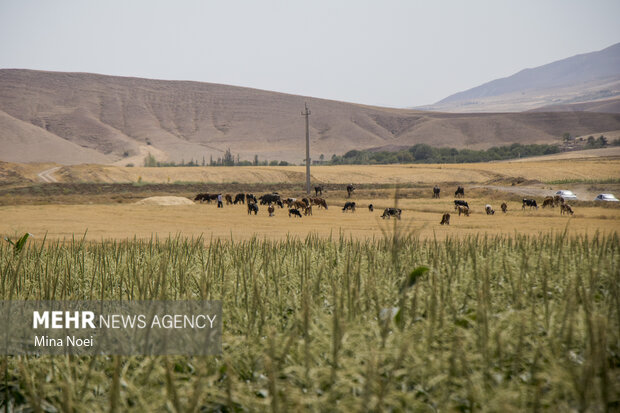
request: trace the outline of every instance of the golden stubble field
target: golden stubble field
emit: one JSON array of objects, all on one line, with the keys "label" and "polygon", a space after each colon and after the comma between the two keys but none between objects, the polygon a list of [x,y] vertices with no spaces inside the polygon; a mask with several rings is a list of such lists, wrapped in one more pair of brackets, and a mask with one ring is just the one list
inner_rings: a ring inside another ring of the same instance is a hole
[{"label": "golden stubble field", "polygon": [[[402,188],[398,206],[403,209],[403,218],[399,225],[403,231],[415,233],[423,237],[465,236],[475,234],[536,234],[542,232],[567,230],[573,234],[586,234],[617,232],[620,228],[620,208],[612,205],[598,205],[592,202],[576,204],[574,217],[561,216],[558,208],[522,211],[518,198],[531,195],[542,205],[542,196],[558,189],[575,189],[581,199],[592,200],[596,193],[617,191],[618,184],[592,184],[588,182],[612,182],[620,176],[620,160],[613,157],[594,159],[544,160],[525,162],[497,162],[473,164],[443,165],[324,166],[312,168],[313,183],[343,184],[413,184],[425,188],[437,183],[442,187],[442,200],[419,197],[431,189],[419,189],[416,196],[412,189]],[[164,237],[175,235],[244,239],[252,237],[281,239],[287,236],[304,237],[310,234],[366,238],[381,237],[386,230],[392,230],[393,220],[379,219],[383,209],[394,205],[394,190],[384,189],[357,191],[352,200],[358,202],[358,210],[355,214],[341,212],[341,208],[345,201],[343,189],[330,189],[325,196],[330,207],[327,211],[314,208],[314,216],[289,219],[286,209],[276,209],[276,217],[268,218],[265,206],[261,206],[258,216],[248,216],[245,206],[227,206],[218,210],[213,203],[178,206],[139,205],[100,200],[93,204],[74,204],[70,197],[59,205],[19,205],[8,205],[0,207],[0,235],[13,237],[28,231],[40,240],[47,234],[48,239],[65,239],[86,234],[88,240]],[[304,167],[214,167],[174,168],[127,168],[99,165],[63,166],[55,175],[62,182],[161,182],[204,182],[205,191],[209,191],[209,184],[235,184],[253,193],[252,184],[278,182],[303,186]],[[454,215],[452,194],[455,183],[464,183],[473,214],[469,217]],[[3,164],[7,168],[28,178],[54,166],[49,164]],[[440,226],[439,222],[444,211],[452,214],[451,226]],[[486,216],[483,206],[490,202],[497,212],[494,216]],[[509,201],[509,212],[502,215],[499,206],[503,200]],[[554,180],[576,181],[572,184],[548,184]],[[366,208],[369,203],[374,203],[375,210],[372,214]],[[284,197],[301,195],[293,193],[282,193]],[[23,196],[23,203],[28,203],[28,196]]]},{"label": "golden stubble field", "polygon": [[[328,210],[314,208],[312,217],[289,218],[286,209],[276,208],[275,217],[268,217],[266,207],[260,206],[259,215],[248,215],[245,206],[229,206],[219,209],[213,204],[169,206],[125,204],[111,205],[64,205],[10,206],[2,207],[2,220],[0,224],[0,233],[11,236],[30,231],[39,241],[47,234],[48,239],[69,239],[75,236],[81,238],[85,233],[88,240],[166,237],[180,234],[184,236],[241,240],[250,238],[283,239],[288,236],[299,237],[315,234],[324,237],[341,235],[358,239],[383,237],[385,231],[392,232],[395,219],[380,219],[383,209],[394,204],[393,198],[383,200],[355,199],[360,206],[355,213],[343,213],[337,200]],[[487,216],[484,212],[484,200],[469,200],[473,211],[470,217],[460,216],[453,211],[452,199],[441,200],[419,199],[401,199],[397,205],[403,210],[402,220],[398,222],[399,229],[407,233],[412,232],[424,238],[462,237],[467,235],[530,234],[569,230],[569,234],[609,233],[620,230],[620,208],[588,207],[576,207],[574,217],[561,216],[558,208],[523,211],[517,202],[509,202],[508,213],[504,214],[499,210],[499,201],[494,201],[495,215]],[[438,225],[443,212],[451,212],[451,226]],[[367,206],[372,201],[375,207],[374,212],[369,212]]]},{"label": "golden stubble field", "polygon": [[[616,178],[620,176],[620,161],[616,158],[586,158],[582,159],[542,160],[526,162],[497,162],[466,164],[421,164],[399,165],[359,165],[313,166],[311,170],[312,183],[340,184],[349,183],[365,184],[378,183],[382,184],[397,183],[427,183],[432,184],[446,182],[483,183],[493,180],[505,180],[520,178],[544,182],[568,179],[599,179]],[[305,166],[270,167],[262,166],[236,167],[178,167],[168,168],[124,167],[100,165],[77,165],[63,167],[54,174],[62,182],[135,182],[170,183],[179,182],[232,183],[286,183],[303,182],[305,178]]]}]

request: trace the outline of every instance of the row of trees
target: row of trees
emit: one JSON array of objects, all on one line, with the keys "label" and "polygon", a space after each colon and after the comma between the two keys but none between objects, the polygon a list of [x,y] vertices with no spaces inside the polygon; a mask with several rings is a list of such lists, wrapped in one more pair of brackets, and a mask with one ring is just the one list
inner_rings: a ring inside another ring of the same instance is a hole
[{"label": "row of trees", "polygon": [[[313,164],[339,165],[344,164],[387,164],[410,163],[471,163],[513,159],[559,153],[561,149],[558,145],[534,144],[524,145],[515,143],[510,145],[494,147],[484,150],[478,150],[447,148],[438,148],[425,144],[417,144],[409,148],[396,151],[382,151],[352,150],[341,156],[333,155],[330,160],[325,160],[324,154],[320,154],[320,162],[314,161]],[[228,148],[222,157],[215,159],[211,156],[208,163],[203,155],[202,162],[192,159],[188,162],[182,161],[181,163],[157,161],[153,155],[149,154],[144,161],[144,167],[197,166],[282,166],[293,165],[285,161],[269,160],[260,160],[256,154],[253,161],[241,160],[238,154],[234,156]],[[584,147],[588,149],[605,147],[609,145],[608,139],[601,135],[598,139],[591,136],[586,139]],[[566,143],[574,140],[569,133],[565,133],[562,140]],[[620,139],[615,139],[610,145],[620,146]]]},{"label": "row of trees", "polygon": [[261,161],[258,159],[258,155],[254,155],[254,161],[240,160],[238,153],[236,157],[231,153],[230,149],[227,149],[222,157],[215,158],[214,160],[212,154],[207,164],[206,158],[202,156],[202,162],[192,159],[187,163],[183,160],[179,163],[172,161],[168,162],[158,161],[150,152],[144,160],[144,167],[180,167],[207,166],[286,166],[290,164],[286,161],[280,161],[274,160],[270,161],[266,160]]},{"label": "row of trees", "polygon": [[477,150],[449,148],[436,148],[426,144],[417,144],[409,148],[397,151],[364,151],[352,150],[341,156],[333,156],[330,164],[383,164],[406,163],[470,163],[512,159],[558,153],[560,149],[554,145],[524,145],[515,143],[511,145],[497,147],[493,147],[487,150]]}]

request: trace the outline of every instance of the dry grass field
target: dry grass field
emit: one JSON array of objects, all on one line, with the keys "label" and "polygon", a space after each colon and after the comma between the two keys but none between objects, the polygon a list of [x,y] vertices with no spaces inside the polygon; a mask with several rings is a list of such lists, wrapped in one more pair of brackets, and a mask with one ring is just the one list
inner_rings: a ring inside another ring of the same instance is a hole
[{"label": "dry grass field", "polygon": [[[479,183],[501,180],[508,182],[515,179],[536,180],[543,182],[572,179],[587,179],[596,180],[616,178],[620,176],[620,159],[613,157],[595,158],[548,160],[539,160],[533,159],[528,162],[496,162],[469,164],[430,164],[313,166],[311,170],[312,182],[340,184],[353,183],[361,184],[384,183],[423,183],[432,184],[446,182]],[[60,182],[141,182],[164,183],[187,182],[224,183],[304,183],[305,166],[271,167],[178,167],[168,168],[124,167],[100,165],[63,166],[54,174]]]},{"label": "dry grass field", "polygon": [[[176,168],[130,168],[96,165],[64,166],[54,174],[60,182],[53,196],[43,192],[50,184],[35,184],[26,194],[9,192],[0,195],[0,234],[11,237],[26,232],[34,234],[36,239],[49,238],[57,239],[86,236],[88,240],[162,237],[176,235],[245,239],[253,237],[279,239],[289,236],[304,237],[311,234],[365,238],[381,237],[392,222],[380,219],[383,208],[395,205],[393,185],[404,184],[399,193],[399,207],[403,209],[402,230],[414,232],[424,238],[486,234],[536,233],[566,230],[575,234],[609,233],[620,229],[620,208],[613,205],[597,205],[592,202],[577,202],[575,217],[560,216],[559,208],[524,212],[519,201],[521,197],[535,197],[542,203],[542,197],[558,189],[573,189],[581,200],[591,201],[598,192],[619,192],[620,159],[610,158],[446,165],[322,166],[312,168],[313,182],[326,183],[329,188],[324,195],[330,207],[327,211],[314,208],[314,216],[297,219],[289,218],[285,209],[277,209],[275,218],[268,217],[266,207],[261,206],[258,216],[248,216],[245,206],[228,206],[219,210],[212,204],[175,206],[139,205],[135,201],[152,195],[170,195],[192,197],[197,192],[253,192],[257,194],[277,189],[283,196],[300,197],[304,176],[303,167],[210,167]],[[143,192],[140,185],[131,185],[127,192],[100,193],[98,187],[84,195],[81,187],[67,187],[73,182],[126,182],[135,184],[139,181],[160,183],[154,193]],[[51,168],[54,164],[2,164],[4,173],[31,181],[40,171]],[[454,216],[452,192],[457,183],[464,183],[473,212],[471,217]],[[362,185],[352,199],[359,204],[355,214],[341,212],[345,200],[342,185],[347,183]],[[430,187],[437,182],[442,188],[442,200],[430,200]],[[438,225],[443,212],[453,213],[450,227]],[[486,216],[484,206],[489,202],[497,212],[494,216]],[[509,213],[502,214],[499,207],[502,201],[509,201]],[[173,182],[204,182],[185,187]],[[376,206],[373,214],[366,209],[369,202]],[[568,182],[549,185],[550,181]]]},{"label": "dry grass field", "polygon": [[[394,204],[389,198],[383,200],[355,199],[360,206],[355,213],[343,213],[336,200],[328,210],[314,208],[312,217],[289,218],[286,209],[276,208],[275,217],[268,217],[266,207],[261,206],[257,216],[249,216],[244,206],[229,206],[219,209],[214,204],[167,206],[126,204],[112,205],[61,205],[9,206],[1,207],[0,233],[11,236],[30,231],[39,241],[46,235],[52,239],[59,239],[85,236],[88,240],[140,238],[166,238],[170,235],[199,236],[240,240],[252,238],[282,239],[289,235],[302,238],[311,233],[324,237],[343,235],[357,239],[382,237],[384,231],[392,231],[394,220],[380,219],[384,208]],[[424,238],[461,237],[476,234],[534,234],[567,230],[572,234],[608,233],[620,230],[620,208],[585,206],[576,207],[574,217],[561,216],[558,208],[522,211],[519,202],[510,201],[508,214],[501,214],[498,201],[491,202],[497,212],[491,217],[484,213],[485,200],[470,200],[473,213],[468,218],[454,213],[451,199],[432,200],[428,199],[403,199],[397,204],[403,211],[403,217],[399,224],[401,230],[414,233]],[[451,225],[442,227],[439,223],[443,212],[451,212]],[[366,205],[374,202],[375,212],[369,212]]]}]

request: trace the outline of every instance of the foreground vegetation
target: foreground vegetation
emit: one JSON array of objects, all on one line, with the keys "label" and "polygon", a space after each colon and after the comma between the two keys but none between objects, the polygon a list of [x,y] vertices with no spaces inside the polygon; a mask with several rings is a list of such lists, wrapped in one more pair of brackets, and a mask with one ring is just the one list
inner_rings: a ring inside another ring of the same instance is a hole
[{"label": "foreground vegetation", "polygon": [[617,234],[589,238],[552,234],[535,236],[471,237],[463,240],[423,241],[403,234],[396,228],[386,228],[385,239],[370,241],[309,237],[304,240],[226,242],[179,238],[165,240],[86,243],[77,239],[67,243],[29,244],[20,251],[7,242],[0,246],[0,299],[222,299],[224,304],[223,355],[215,357],[12,357],[2,359],[8,387],[1,383],[0,406],[8,400],[15,408],[29,406],[35,411],[72,411],[266,411],[514,411],[546,409],[552,411],[610,411],[620,407],[620,244]]}]

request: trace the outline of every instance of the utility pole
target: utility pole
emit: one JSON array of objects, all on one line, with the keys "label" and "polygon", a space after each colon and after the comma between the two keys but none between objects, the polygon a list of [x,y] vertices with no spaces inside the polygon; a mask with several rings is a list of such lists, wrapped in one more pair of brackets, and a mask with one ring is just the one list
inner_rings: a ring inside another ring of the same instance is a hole
[{"label": "utility pole", "polygon": [[300,114],[305,117],[306,137],[306,189],[307,195],[310,195],[310,163],[309,140],[309,116],[311,113],[307,106],[307,102],[305,105],[305,111]]}]

